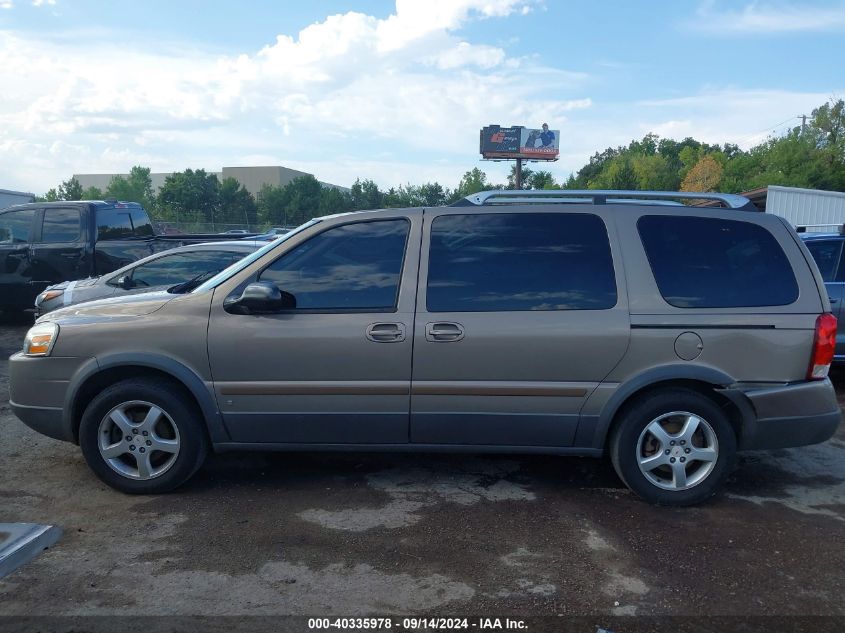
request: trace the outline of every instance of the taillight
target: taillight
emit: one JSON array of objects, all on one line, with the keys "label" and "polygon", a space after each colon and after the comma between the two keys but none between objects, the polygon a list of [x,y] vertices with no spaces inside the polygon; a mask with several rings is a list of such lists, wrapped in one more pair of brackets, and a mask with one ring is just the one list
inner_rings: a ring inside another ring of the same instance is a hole
[{"label": "taillight", "polygon": [[809,380],[820,380],[826,378],[831,364],[834,358],[837,327],[837,319],[832,313],[823,313],[817,318],[816,322],[812,353],[807,378]]}]

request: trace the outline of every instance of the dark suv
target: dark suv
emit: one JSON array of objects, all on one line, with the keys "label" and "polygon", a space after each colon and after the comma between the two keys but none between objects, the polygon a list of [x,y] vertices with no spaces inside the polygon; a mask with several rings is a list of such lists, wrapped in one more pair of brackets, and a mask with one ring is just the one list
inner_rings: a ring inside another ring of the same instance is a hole
[{"label": "dark suv", "polygon": [[[840,226],[840,233],[800,232],[802,239],[815,260],[823,279],[829,297],[832,313],[839,319],[843,317],[842,306],[845,297],[845,258],[842,257],[843,245],[845,245],[845,227]],[[841,329],[836,336],[835,358],[837,362],[845,361],[845,333]],[[806,227],[798,227],[800,231]]]}]

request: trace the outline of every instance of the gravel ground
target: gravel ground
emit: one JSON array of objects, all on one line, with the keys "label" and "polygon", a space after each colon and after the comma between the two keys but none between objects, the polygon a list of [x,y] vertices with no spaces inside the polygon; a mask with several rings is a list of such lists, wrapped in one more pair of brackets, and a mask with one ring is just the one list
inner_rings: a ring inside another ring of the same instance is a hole
[{"label": "gravel ground", "polygon": [[[724,494],[703,507],[674,509],[649,507],[627,492],[606,461],[553,457],[333,454],[228,454],[213,456],[191,482],[172,495],[133,498],[110,490],[90,474],[77,447],[38,435],[19,422],[8,409],[7,356],[20,347],[27,325],[4,323],[0,335],[0,522],[39,522],[63,527],[60,543],[0,582],[0,615],[46,615],[155,614],[175,615],[437,613],[652,615],[845,615],[842,599],[845,558],[845,431],[825,444],[799,449],[743,454]],[[833,379],[845,388],[845,371],[838,370]]]}]

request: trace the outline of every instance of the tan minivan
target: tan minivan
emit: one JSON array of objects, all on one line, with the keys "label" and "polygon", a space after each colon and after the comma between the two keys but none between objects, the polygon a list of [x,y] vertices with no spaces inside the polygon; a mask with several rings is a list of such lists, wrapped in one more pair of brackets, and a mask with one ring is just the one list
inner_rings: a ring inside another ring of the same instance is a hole
[{"label": "tan minivan", "polygon": [[[48,436],[79,443],[90,468],[107,484],[129,493],[160,493],[182,484],[200,467],[209,450],[408,450],[609,455],[623,482],[648,501],[682,506],[705,500],[721,486],[732,469],[737,449],[797,446],[825,441],[836,431],[841,415],[828,374],[837,327],[819,271],[795,231],[781,218],[758,212],[745,197],[724,194],[594,191],[492,191],[473,195],[451,207],[375,210],[314,219],[187,292],[159,292],[79,304],[41,317],[10,364],[11,407],[26,424]],[[704,199],[719,202],[722,207],[681,204]]]}]

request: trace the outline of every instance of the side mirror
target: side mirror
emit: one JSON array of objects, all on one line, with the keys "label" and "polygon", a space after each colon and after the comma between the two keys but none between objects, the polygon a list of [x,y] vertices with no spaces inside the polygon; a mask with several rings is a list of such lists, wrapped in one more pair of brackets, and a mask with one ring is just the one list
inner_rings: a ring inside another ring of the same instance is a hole
[{"label": "side mirror", "polygon": [[130,275],[124,275],[119,277],[117,281],[117,285],[122,289],[129,290],[133,288],[134,284]]},{"label": "side mirror", "polygon": [[269,314],[296,308],[296,300],[294,295],[280,290],[274,283],[265,281],[248,284],[240,296],[230,296],[224,302],[224,310],[230,313],[246,315],[253,314]]}]

